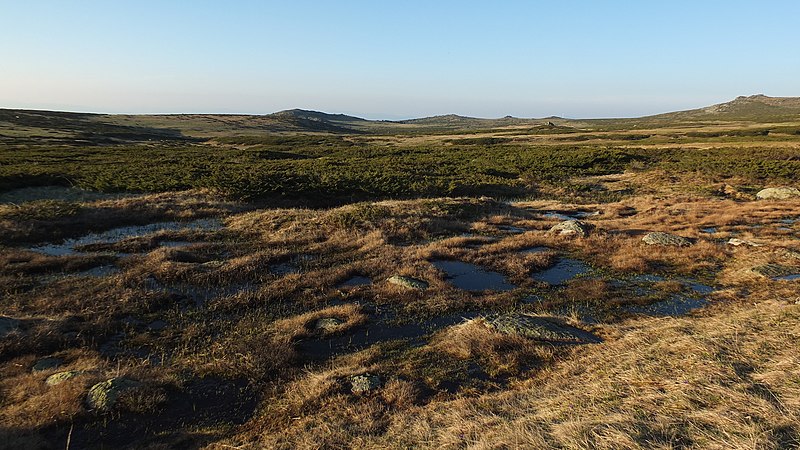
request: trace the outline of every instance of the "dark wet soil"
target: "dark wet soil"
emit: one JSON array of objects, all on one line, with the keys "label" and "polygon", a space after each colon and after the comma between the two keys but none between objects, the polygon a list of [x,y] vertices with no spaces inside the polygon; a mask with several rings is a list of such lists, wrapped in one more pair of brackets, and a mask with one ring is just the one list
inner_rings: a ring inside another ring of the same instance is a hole
[{"label": "dark wet soil", "polygon": [[369,278],[364,276],[354,276],[338,284],[336,288],[349,288],[354,287],[371,285],[373,281]]},{"label": "dark wet soil", "polygon": [[307,339],[297,343],[297,347],[301,354],[312,360],[324,360],[337,355],[363,350],[373,345],[394,340],[407,340],[411,346],[423,345],[426,341],[425,337],[443,328],[457,324],[480,315],[476,312],[464,312],[446,315],[418,322],[397,325],[392,323],[393,313],[387,312],[374,321],[354,329],[348,330],[345,334],[321,339]]},{"label": "dark wet soil", "polygon": [[[213,378],[194,379],[180,390],[167,389],[167,401],[154,412],[145,414],[123,413],[118,417],[111,420],[102,415],[94,416],[92,420],[82,423],[76,423],[72,431],[70,449],[94,448],[140,448],[157,444],[170,448],[197,448],[210,441],[214,437],[202,432],[193,432],[188,430],[201,430],[208,427],[243,424],[253,415],[259,399],[244,381]],[[66,436],[69,431],[69,424],[52,429],[53,442],[66,442]]]}]

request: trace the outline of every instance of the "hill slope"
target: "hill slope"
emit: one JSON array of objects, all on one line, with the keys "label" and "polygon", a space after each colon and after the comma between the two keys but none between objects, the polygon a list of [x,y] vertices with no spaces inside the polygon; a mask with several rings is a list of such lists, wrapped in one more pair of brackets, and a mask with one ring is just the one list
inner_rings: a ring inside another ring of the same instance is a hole
[{"label": "hill slope", "polygon": [[763,95],[739,97],[729,102],[696,109],[628,119],[600,119],[578,120],[550,117],[541,119],[506,117],[495,119],[473,118],[453,114],[397,121],[379,121],[344,115],[297,109],[287,110],[265,115],[207,114],[133,115],[116,115],[5,109],[0,109],[0,142],[12,143],[41,142],[89,144],[105,144],[119,142],[162,141],[178,141],[236,135],[261,135],[274,133],[381,134],[427,132],[455,132],[516,127],[538,127],[566,126],[603,129],[649,126],[660,127],[677,124],[737,121],[765,123],[795,121],[800,120],[800,97],[770,97]]}]

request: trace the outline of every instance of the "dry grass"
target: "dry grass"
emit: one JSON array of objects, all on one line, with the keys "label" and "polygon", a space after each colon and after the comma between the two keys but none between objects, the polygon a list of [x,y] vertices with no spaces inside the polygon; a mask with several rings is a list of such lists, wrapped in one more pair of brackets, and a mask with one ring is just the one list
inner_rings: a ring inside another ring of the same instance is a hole
[{"label": "dry grass", "polygon": [[[257,448],[549,448],[786,448],[797,444],[800,375],[794,342],[800,337],[797,283],[769,280],[750,269],[770,262],[800,268],[787,249],[798,251],[796,223],[789,232],[776,228],[782,218],[799,215],[794,202],[748,202],[661,192],[615,203],[575,205],[541,201],[506,204],[486,199],[436,199],[363,203],[325,210],[273,209],[230,214],[220,231],[164,233],[129,239],[102,249],[136,253],[126,257],[91,255],[48,257],[16,247],[0,249],[0,304],[5,314],[22,320],[22,328],[0,341],[0,421],[5,429],[25,429],[31,446],[41,445],[37,430],[64,430],[69,422],[94,423],[82,402],[90,384],[118,374],[145,381],[144,388],[127,393],[113,419],[161,414],[188,379],[212,376],[246,383],[260,399],[257,411],[240,428],[219,423],[205,431],[218,449],[227,445]],[[571,324],[585,328],[580,308],[587,305],[606,313],[592,330],[604,338],[603,344],[574,348],[545,345],[491,331],[480,319],[428,332],[419,339],[390,339],[320,361],[303,354],[302,343],[324,343],[373,326],[400,326],[465,312],[521,311],[565,315]],[[82,215],[99,208],[157,221],[234,212],[237,206],[182,194],[164,195],[90,203],[63,219],[75,226],[70,233],[88,228],[74,219],[101,220],[105,215]],[[616,310],[619,305],[651,302],[687,292],[679,277],[689,277],[722,288],[710,297],[713,306],[691,316],[676,318],[631,317]],[[469,262],[500,273],[517,286],[514,291],[469,293],[456,288],[431,262],[438,259]],[[529,277],[567,255],[592,264],[595,275],[568,281],[564,287],[546,288]],[[601,211],[587,220],[597,227],[588,238],[554,236],[546,231],[560,221],[540,215],[548,211]],[[62,369],[89,371],[55,389],[42,382],[51,371],[31,373],[33,361],[51,354],[66,359]],[[649,286],[653,292],[636,299],[613,282],[632,273],[659,273],[667,279]],[[687,248],[649,247],[640,241],[643,233],[662,230],[697,240]],[[366,373],[378,374],[384,383],[372,393],[357,395],[350,392],[348,377]],[[407,289],[385,282],[397,273],[428,281],[425,291]],[[77,271],[112,263],[120,272],[98,278],[69,276]],[[373,284],[345,289],[339,284],[355,275],[369,277]],[[732,247],[724,244],[732,236],[764,243],[762,247]],[[180,248],[159,247],[164,240],[185,240],[191,243]],[[316,326],[325,318],[337,318],[339,325]],[[521,253],[532,246],[551,249],[540,253]],[[534,304],[521,301],[533,293],[542,299]],[[151,329],[148,323],[164,320],[165,329]],[[391,311],[392,321],[384,323],[379,311]],[[275,270],[280,265],[296,267],[292,274]],[[36,225],[36,233],[52,232],[48,225]],[[645,182],[634,177],[622,177],[624,183]],[[704,227],[716,227],[716,234],[701,233]],[[197,301],[195,291],[213,293]]]},{"label": "dry grass", "polygon": [[800,335],[800,307],[766,301],[753,308],[720,310],[706,317],[694,319],[649,319],[626,324],[619,339],[600,346],[586,347],[572,359],[561,362],[516,390],[415,408],[395,418],[385,437],[374,441],[368,447],[402,448],[408,445],[430,448],[454,448],[466,446],[473,448],[673,448],[679,446],[694,448],[787,448],[800,445],[800,432],[797,409],[800,399],[800,360],[789,342],[796,342]]}]

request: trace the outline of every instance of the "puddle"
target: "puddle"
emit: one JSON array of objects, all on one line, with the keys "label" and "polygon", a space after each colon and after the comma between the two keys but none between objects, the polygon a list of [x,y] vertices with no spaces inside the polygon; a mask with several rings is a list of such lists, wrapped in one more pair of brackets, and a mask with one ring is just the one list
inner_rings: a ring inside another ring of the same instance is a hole
[{"label": "puddle", "polygon": [[600,211],[586,212],[588,211],[548,211],[543,213],[539,211],[534,211],[546,218],[555,219],[563,221],[579,219],[583,219],[591,217],[595,217],[601,215]]},{"label": "puddle", "polygon": [[636,314],[641,314],[657,316],[680,316],[685,315],[694,310],[702,307],[707,304],[707,300],[702,298],[692,298],[674,294],[669,299],[657,302],[647,305],[629,305],[623,308],[628,312]]},{"label": "puddle", "polygon": [[421,322],[395,326],[389,324],[382,320],[376,321],[349,331],[344,335],[323,339],[310,339],[297,342],[297,349],[311,359],[326,359],[344,353],[359,351],[376,344],[394,340],[410,340],[411,345],[418,346],[425,343],[424,337],[443,328],[461,323],[466,320],[480,316],[475,312],[466,312],[447,315]]},{"label": "puddle", "polygon": [[96,267],[83,271],[72,274],[70,276],[89,277],[104,277],[119,273],[120,269],[113,265],[104,265]]},{"label": "puddle", "polygon": [[521,234],[526,232],[529,230],[522,228],[513,226],[505,225],[499,225],[501,226],[497,226],[498,230],[513,234]]},{"label": "puddle", "polygon": [[444,271],[447,275],[447,280],[452,284],[458,288],[472,292],[478,292],[487,290],[500,291],[506,291],[514,289],[516,286],[508,283],[503,275],[499,273],[486,270],[478,266],[460,261],[442,260],[432,261],[432,264],[438,269]]},{"label": "puddle", "polygon": [[101,233],[93,233],[74,239],[68,239],[59,244],[51,243],[30,248],[30,250],[50,256],[63,256],[77,253],[76,247],[98,244],[112,244],[133,237],[137,237],[164,231],[212,231],[222,228],[222,222],[218,219],[201,219],[190,222],[163,222],[144,225],[115,228]]},{"label": "puddle", "polygon": [[702,295],[708,295],[712,293],[716,290],[715,288],[701,283],[695,280],[687,279],[676,279],[680,282],[685,286],[692,290],[696,293]]},{"label": "puddle", "polygon": [[791,281],[800,280],[800,274],[792,274],[790,275],[782,276],[774,278],[774,280],[779,281]]},{"label": "puddle", "polygon": [[519,250],[519,253],[527,254],[531,254],[544,253],[549,251],[553,251],[554,250],[550,248],[545,246],[536,246],[532,247],[526,248]]},{"label": "puddle", "polygon": [[132,196],[129,194],[113,194],[84,190],[76,188],[61,186],[40,186],[32,187],[20,188],[0,193],[0,203],[8,203],[19,204],[27,202],[45,200],[53,200],[73,202],[88,202],[100,200],[124,198]]},{"label": "puddle", "polygon": [[572,216],[552,211],[548,211],[550,212],[543,213],[542,216],[546,218],[555,219],[557,219],[563,221],[575,219]]},{"label": "puddle", "polygon": [[372,281],[370,278],[362,276],[354,276],[337,285],[338,288],[343,288],[363,286],[372,285]]},{"label": "puddle", "polygon": [[717,228],[713,227],[706,227],[699,230],[703,233],[709,234],[713,234],[717,233]]},{"label": "puddle", "polygon": [[633,296],[645,297],[659,293],[651,288],[651,284],[660,282],[673,281],[680,283],[684,292],[671,294],[667,299],[658,301],[645,305],[628,305],[621,307],[624,311],[636,314],[640,314],[660,316],[680,316],[702,307],[708,303],[705,297],[714,292],[715,288],[690,278],[666,278],[662,276],[651,274],[635,275],[625,280],[614,280],[617,287],[627,288]]},{"label": "puddle", "polygon": [[629,280],[634,282],[641,283],[650,283],[661,282],[667,280],[663,277],[658,275],[650,274],[640,274],[642,275],[637,275],[630,278]]},{"label": "puddle", "polygon": [[580,275],[590,272],[591,268],[583,262],[578,260],[567,258],[562,258],[553,266],[547,269],[532,274],[531,278],[536,281],[545,282],[551,285],[559,285]]},{"label": "puddle", "polygon": [[792,218],[785,218],[780,220],[780,223],[790,225],[794,224],[800,220],[800,218],[796,217]]}]

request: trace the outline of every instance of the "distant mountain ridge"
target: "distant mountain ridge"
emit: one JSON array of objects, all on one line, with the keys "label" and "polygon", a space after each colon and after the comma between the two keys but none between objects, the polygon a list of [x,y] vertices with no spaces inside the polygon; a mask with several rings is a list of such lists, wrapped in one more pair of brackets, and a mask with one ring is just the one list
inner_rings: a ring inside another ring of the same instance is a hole
[{"label": "distant mountain ridge", "polygon": [[20,144],[26,141],[64,143],[103,143],[206,139],[224,135],[255,135],[276,133],[384,134],[418,132],[454,133],[510,127],[542,128],[567,130],[572,127],[587,128],[606,126],[665,126],[681,124],[727,121],[745,121],[762,123],[800,121],[800,97],[771,97],[759,94],[738,97],[731,101],[701,108],[627,119],[566,119],[554,116],[536,119],[507,116],[495,119],[477,118],[451,114],[395,121],[383,120],[371,120],[344,114],[334,114],[311,110],[293,109],[262,115],[224,114],[180,114],[138,115],[100,114],[14,109],[0,109],[0,142]]},{"label": "distant mountain ridge", "polygon": [[267,115],[278,118],[291,118],[311,120],[342,122],[365,122],[368,120],[363,118],[342,114],[334,114],[310,110],[296,109],[289,109],[270,114]]}]

